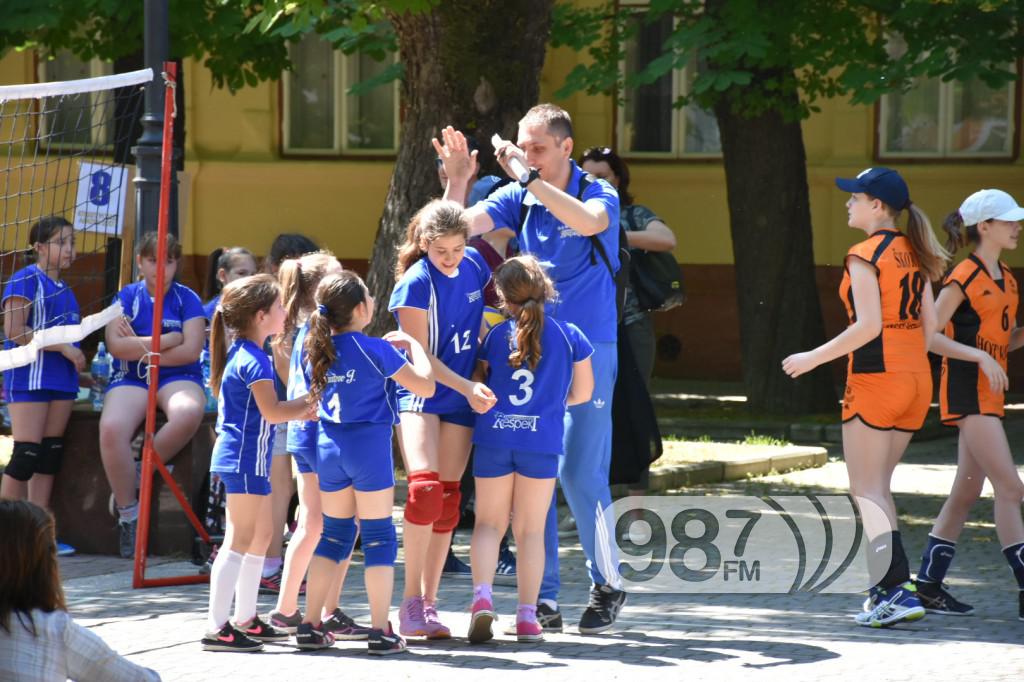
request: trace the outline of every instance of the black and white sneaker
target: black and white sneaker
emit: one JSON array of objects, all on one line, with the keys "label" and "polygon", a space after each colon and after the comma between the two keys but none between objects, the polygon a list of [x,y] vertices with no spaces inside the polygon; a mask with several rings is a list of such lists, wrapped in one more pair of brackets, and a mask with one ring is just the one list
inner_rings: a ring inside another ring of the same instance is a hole
[{"label": "black and white sneaker", "polygon": [[345,640],[349,641],[358,640],[367,640],[372,629],[358,624],[351,618],[344,613],[340,608],[336,608],[328,618],[324,619],[323,624],[323,628],[333,634],[336,640]]},{"label": "black and white sneaker", "polygon": [[246,626],[239,625],[235,626],[248,637],[255,640],[263,642],[272,642],[285,641],[289,639],[290,635],[287,631],[280,629],[261,620],[257,614]]},{"label": "black and white sneaker", "polygon": [[122,558],[133,558],[135,554],[136,534],[138,521],[137,519],[129,521],[118,520],[119,538],[119,553]]},{"label": "black and white sneaker", "polygon": [[206,634],[201,641],[203,649],[207,651],[253,652],[261,651],[264,646],[262,642],[253,639],[227,622],[219,631]]},{"label": "black and white sneaker", "polygon": [[962,616],[972,615],[974,611],[973,606],[959,601],[949,593],[941,583],[936,583],[920,581],[916,581],[917,595],[927,612],[945,615]]},{"label": "black and white sneaker", "polygon": [[558,608],[552,608],[543,603],[538,603],[536,612],[537,620],[540,624],[544,632],[553,633],[559,633],[563,632],[563,620],[561,612]]},{"label": "black and white sneaker", "polygon": [[323,629],[323,623],[319,628],[314,626],[310,623],[301,623],[297,628],[295,635],[297,647],[303,650],[316,650],[328,648],[334,645],[335,641],[333,636],[330,632]]},{"label": "black and white sneaker", "polygon": [[1018,617],[1020,621],[1024,621],[1024,589],[1019,592],[1019,613]]},{"label": "black and white sneaker", "polygon": [[405,652],[407,650],[405,640],[395,632],[389,622],[386,629],[371,629],[368,638],[368,654],[381,656]]},{"label": "black and white sneaker", "polygon": [[591,589],[589,603],[580,620],[578,627],[580,634],[597,634],[609,629],[614,623],[620,611],[626,600],[626,593],[621,590],[617,590],[607,585],[596,585]]}]

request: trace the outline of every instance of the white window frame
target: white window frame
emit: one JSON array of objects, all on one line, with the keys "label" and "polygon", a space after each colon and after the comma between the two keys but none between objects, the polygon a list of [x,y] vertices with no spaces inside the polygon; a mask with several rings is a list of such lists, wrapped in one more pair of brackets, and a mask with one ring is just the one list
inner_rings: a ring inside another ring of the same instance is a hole
[{"label": "white window frame", "polygon": [[[889,150],[886,130],[890,108],[890,94],[883,95],[878,104],[878,116],[876,129],[877,151],[877,159],[959,160],[972,159],[1012,160],[1016,157],[1015,139],[1017,128],[1017,91],[1018,81],[1012,81],[1005,86],[1008,90],[1006,119],[1008,123],[1007,138],[1010,142],[1009,149],[1005,151],[967,151],[959,152],[950,150],[950,143],[952,138],[955,82],[943,82],[939,81],[939,108],[937,122],[939,133],[939,151],[916,151],[912,152]],[[1014,63],[1014,69],[1020,72],[1018,64]]]},{"label": "white window frame", "polygon": [[[616,147],[624,158],[649,159],[722,160],[722,152],[685,152],[686,130],[685,107],[672,107],[671,126],[671,151],[663,152],[635,151],[626,148],[626,114],[625,103],[617,97],[616,106]],[[672,69],[672,102],[689,93],[689,78],[690,68],[688,66],[681,69]],[[620,3],[619,11],[641,14],[647,10],[649,3]],[[625,74],[626,65],[625,60],[621,60],[619,66],[620,73]],[[679,20],[673,19],[673,25]]]},{"label": "white window frame", "polygon": [[[389,87],[393,88],[394,106],[394,129],[396,133],[393,146],[389,148],[366,149],[348,147],[346,135],[348,116],[348,101],[347,92],[354,83],[349,83],[347,64],[349,56],[336,48],[333,52],[334,85],[333,102],[335,115],[331,147],[318,149],[291,146],[290,131],[291,109],[289,105],[291,89],[291,71],[285,71],[281,80],[282,94],[281,102],[282,138],[282,152],[288,155],[325,157],[348,156],[392,156],[397,154],[400,128],[400,93],[398,81],[377,87]],[[398,58],[392,54],[391,60]]]},{"label": "white window frame", "polygon": [[[57,142],[52,142],[48,145],[55,150],[69,150],[92,149],[113,151],[114,144],[105,141],[108,136],[108,123],[105,119],[97,126],[91,128],[91,141],[89,145],[79,143]],[[88,61],[88,77],[92,78],[111,75],[115,72],[113,62],[94,58]],[[51,82],[47,80],[46,65],[51,61],[48,54],[44,52],[38,52],[36,62],[36,78],[38,83]],[[108,91],[88,93],[90,105],[94,112],[100,97],[106,95]],[[46,127],[48,119],[46,116],[39,116],[40,136],[48,134]]]}]

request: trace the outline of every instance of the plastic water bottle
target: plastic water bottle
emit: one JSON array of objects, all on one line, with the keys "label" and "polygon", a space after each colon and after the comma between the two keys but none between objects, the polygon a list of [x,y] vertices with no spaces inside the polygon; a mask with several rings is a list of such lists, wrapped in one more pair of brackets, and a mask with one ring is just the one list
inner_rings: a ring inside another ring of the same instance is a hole
[{"label": "plastic water bottle", "polygon": [[103,398],[106,387],[109,382],[111,367],[111,356],[107,353],[104,342],[100,342],[91,363],[90,372],[92,379],[92,387],[90,391],[92,406],[95,411],[101,411],[103,406]]},{"label": "plastic water bottle", "polygon": [[205,410],[208,412],[213,412],[217,410],[217,402],[210,385],[211,369],[211,357],[208,350],[204,349],[201,354],[200,358],[206,403]]}]

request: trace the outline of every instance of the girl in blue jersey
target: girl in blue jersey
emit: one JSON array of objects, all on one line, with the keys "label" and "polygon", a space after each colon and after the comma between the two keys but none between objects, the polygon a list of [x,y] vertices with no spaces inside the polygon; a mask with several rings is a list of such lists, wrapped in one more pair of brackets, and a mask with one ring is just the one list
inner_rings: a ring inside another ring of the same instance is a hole
[{"label": "girl in blue jersey", "polygon": [[[398,412],[393,384],[401,386],[405,395],[427,400],[436,393],[430,359],[420,344],[404,332],[392,332],[380,340],[361,333],[373,316],[374,301],[360,278],[352,272],[324,277],[316,292],[317,309],[311,315],[305,345],[310,399],[319,402],[320,433],[317,466],[323,513],[323,532],[310,566],[306,615],[296,635],[299,648],[324,648],[334,641],[319,619],[328,592],[338,573],[338,564],[350,555],[357,532],[355,516],[358,512],[366,570],[365,579],[370,604],[372,625],[368,645],[369,654],[382,655],[405,651],[404,640],[394,632],[388,620],[398,542],[392,520],[394,477],[391,449],[392,431]],[[405,350],[409,361],[398,350]]]},{"label": "girl in blue jersey", "polygon": [[506,261],[495,270],[495,284],[504,309],[512,318],[492,328],[483,339],[479,355],[481,370],[498,400],[493,410],[477,418],[473,438],[475,447],[476,521],[471,546],[474,593],[469,639],[472,643],[492,639],[491,625],[496,616],[491,595],[500,542],[511,518],[518,554],[517,577],[519,602],[516,625],[518,641],[542,641],[542,629],[536,618],[536,605],[545,562],[544,529],[563,446],[564,420],[567,407],[589,401],[595,383],[591,363],[592,345],[575,325],[545,316],[545,304],[556,297],[552,283],[534,256],[517,256]]},{"label": "girl in blue jersey", "polygon": [[469,453],[475,412],[485,413],[496,400],[486,385],[471,380],[484,308],[483,290],[490,278],[490,269],[475,250],[466,246],[469,230],[463,209],[452,201],[435,200],[423,207],[410,222],[405,243],[400,249],[396,272],[398,279],[389,303],[400,327],[428,351],[439,387],[429,400],[400,390],[401,427],[399,437],[409,482],[403,536],[405,551],[405,591],[400,613],[400,632],[404,635],[443,639],[450,637],[450,630],[440,622],[436,609],[436,598],[442,570],[459,516],[459,484]]},{"label": "girl in blue jersey", "polygon": [[[63,452],[63,436],[78,389],[78,373],[85,367],[85,358],[76,343],[50,346],[40,352],[32,363],[3,371],[4,400],[9,406],[14,444],[12,457],[4,472],[0,486],[0,498],[25,499],[44,507],[48,507],[54,476],[59,468]],[[38,330],[80,323],[79,306],[70,288],[59,277],[70,266],[75,256],[73,225],[60,216],[46,216],[33,225],[29,234],[29,242],[35,255],[35,263],[16,272],[5,285],[3,295],[5,351],[29,344]]]},{"label": "girl in blue jersey", "polygon": [[243,247],[218,247],[208,257],[208,269],[204,292],[208,301],[202,305],[208,321],[212,318],[220,298],[220,293],[224,286],[234,280],[253,275],[258,272],[257,262],[252,252]]},{"label": "girl in blue jersey", "polygon": [[136,468],[132,453],[131,442],[146,413],[154,302],[154,297],[159,288],[163,295],[158,404],[168,420],[155,434],[154,448],[165,463],[193,438],[202,419],[206,401],[199,359],[205,340],[205,317],[198,294],[174,280],[182,249],[173,236],[167,235],[164,282],[157,286],[156,273],[158,244],[156,232],[150,232],[143,236],[138,245],[137,264],[143,279],[125,287],[117,294],[125,315],[107,325],[105,334],[107,348],[115,360],[112,377],[106,393],[100,423],[100,452],[119,518],[121,556],[133,557],[138,512]]},{"label": "girl in blue jersey", "polygon": [[[315,418],[315,406],[303,398],[291,401],[279,401],[273,388],[273,363],[262,347],[267,338],[282,331],[285,315],[276,278],[264,274],[233,281],[223,289],[221,301],[213,317],[211,333],[211,387],[218,396],[218,435],[211,458],[211,471],[221,475],[227,494],[227,527],[224,542],[211,569],[208,632],[202,641],[204,649],[214,651],[252,651],[261,649],[263,642],[288,639],[288,634],[262,622],[255,611],[264,556],[271,537],[270,485],[269,468],[275,425],[294,419]],[[227,619],[233,595],[235,599],[234,625]],[[229,349],[225,350],[228,333],[234,338]]]},{"label": "girl in blue jersey", "polygon": [[[292,634],[304,617],[298,607],[300,588],[323,528],[320,493],[316,470],[318,427],[316,423],[305,421],[290,421],[287,428],[286,449],[293,457],[298,471],[298,521],[287,548],[277,605],[269,614],[270,624]],[[303,345],[308,329],[308,318],[315,308],[314,295],[317,287],[324,276],[340,274],[343,267],[333,255],[323,250],[283,262],[278,272],[286,313],[284,330],[274,341],[275,365],[279,364],[277,358],[283,355],[290,359],[285,374],[288,400],[306,396],[308,390],[303,370],[306,360]],[[324,626],[338,639],[366,639],[370,629],[358,625],[339,608],[339,597],[349,563],[348,556],[341,563],[334,582],[331,586],[323,608]]]}]

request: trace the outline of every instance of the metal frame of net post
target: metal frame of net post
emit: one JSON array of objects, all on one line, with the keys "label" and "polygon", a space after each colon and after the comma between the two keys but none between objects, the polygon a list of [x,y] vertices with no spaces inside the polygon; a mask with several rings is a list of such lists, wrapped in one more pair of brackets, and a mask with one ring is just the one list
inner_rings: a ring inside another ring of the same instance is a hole
[{"label": "metal frame of net post", "polygon": [[[211,541],[209,534],[196,516],[181,490],[157,455],[153,445],[155,429],[159,375],[163,304],[164,295],[157,295],[154,300],[151,364],[149,370],[149,381],[142,461],[142,471],[139,498],[139,510],[134,563],[133,588],[186,585],[209,582],[209,576],[196,574],[156,578],[145,578],[150,525],[154,467],[159,471],[165,483],[172,492],[201,539],[209,545]],[[173,152],[173,129],[175,117],[175,89],[177,85],[177,64],[168,61],[163,64],[163,75],[166,89],[161,164],[160,196],[158,220],[158,244],[156,280],[158,285],[164,281],[164,274],[170,203],[171,168]]]}]

